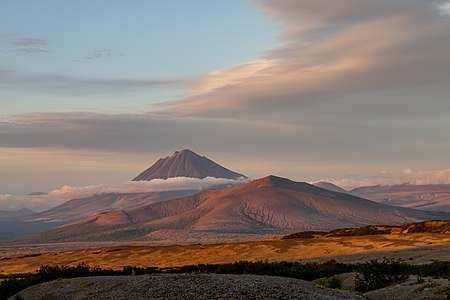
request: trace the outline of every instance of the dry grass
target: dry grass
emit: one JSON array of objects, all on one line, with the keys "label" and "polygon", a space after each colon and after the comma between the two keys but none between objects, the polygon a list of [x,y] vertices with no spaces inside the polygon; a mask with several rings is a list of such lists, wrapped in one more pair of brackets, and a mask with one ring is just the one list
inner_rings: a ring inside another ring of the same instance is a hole
[{"label": "dry grass", "polygon": [[258,260],[279,261],[286,260],[290,261],[297,260],[309,261],[314,260],[322,261],[334,258],[343,262],[363,261],[373,259],[380,259],[384,257],[399,257],[411,263],[423,263],[435,260],[450,260],[450,234],[425,234],[419,233],[417,234],[399,235],[395,234],[372,236],[334,237],[305,240],[275,240],[209,245],[161,246],[148,247],[144,246],[120,246],[92,249],[42,253],[38,256],[34,255],[17,255],[1,257],[0,262],[0,272],[4,274],[30,272],[35,270],[44,264],[76,264],[81,262],[106,268],[120,269],[125,266],[135,266],[146,267],[150,266],[161,267],[177,266],[212,263],[229,263],[241,260],[254,261]]}]

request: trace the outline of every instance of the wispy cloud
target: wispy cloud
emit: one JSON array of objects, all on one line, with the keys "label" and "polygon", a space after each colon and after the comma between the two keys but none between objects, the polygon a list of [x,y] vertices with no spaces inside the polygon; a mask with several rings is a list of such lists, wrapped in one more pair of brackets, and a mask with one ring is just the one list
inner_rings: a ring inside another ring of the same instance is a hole
[{"label": "wispy cloud", "polygon": [[96,59],[111,57],[113,54],[113,50],[111,49],[102,49],[98,50],[95,50],[85,54],[82,57],[89,60]]},{"label": "wispy cloud", "polygon": [[168,104],[162,111],[176,115],[192,115],[238,117],[243,115],[256,116],[272,112],[293,114],[311,103],[334,102],[347,97],[356,97],[364,93],[404,89],[405,95],[415,93],[411,90],[419,86],[425,89],[437,84],[448,85],[450,78],[450,60],[449,56],[450,24],[439,8],[441,1],[402,0],[390,1],[358,0],[345,0],[331,3],[325,0],[293,0],[281,1],[261,0],[254,3],[281,25],[280,38],[282,45],[266,53],[258,62],[270,62],[270,65],[249,63],[222,72],[209,74],[199,82],[204,83],[193,87],[194,94],[190,97]]},{"label": "wispy cloud", "polygon": [[22,38],[10,37],[9,41],[10,45],[14,47],[13,50],[14,51],[18,53],[31,54],[29,55],[38,54],[49,52],[49,42],[46,40],[38,38]]},{"label": "wispy cloud", "polygon": [[[215,147],[213,142],[219,138],[224,142],[238,142],[243,145],[239,149],[248,148],[251,144],[270,147],[271,143],[283,143],[287,137],[302,130],[298,127],[283,124],[275,125],[263,121],[258,122],[246,121],[204,119],[192,118],[174,118],[161,116],[138,114],[103,114],[75,112],[73,113],[31,113],[19,115],[4,121],[10,126],[0,126],[0,147],[49,147],[71,149],[86,149],[107,150],[132,153],[146,153],[150,148],[155,152],[165,153],[169,148],[174,150],[187,147],[219,150],[221,146]],[[264,141],[268,135],[273,136],[271,141]],[[281,136],[280,131],[286,132]],[[209,126],[204,126],[207,121]]]},{"label": "wispy cloud", "polygon": [[[161,79],[131,78],[119,78],[115,79],[99,78],[82,78],[73,76],[54,74],[47,74],[33,75],[23,74],[19,72],[5,69],[0,70],[0,77],[2,81],[2,87],[9,89],[19,89],[22,91],[35,92],[68,96],[75,96],[99,94],[115,94],[119,93],[124,94],[137,92],[142,93],[154,91],[155,89],[182,88],[192,81],[192,78]],[[36,51],[33,49],[20,49],[20,51]]]},{"label": "wispy cloud", "polygon": [[45,39],[29,38],[14,38],[16,39],[12,39],[11,43],[16,46],[24,47],[27,46],[39,46],[48,45],[48,41],[44,40]]}]

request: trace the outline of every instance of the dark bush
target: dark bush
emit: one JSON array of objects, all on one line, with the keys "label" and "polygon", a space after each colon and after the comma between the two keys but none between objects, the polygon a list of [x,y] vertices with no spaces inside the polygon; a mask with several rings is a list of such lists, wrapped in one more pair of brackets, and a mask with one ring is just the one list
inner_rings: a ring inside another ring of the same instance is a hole
[{"label": "dark bush", "polygon": [[138,267],[130,266],[124,267],[122,271],[117,271],[95,267],[82,263],[75,266],[42,266],[36,273],[8,275],[0,283],[0,299],[6,299],[30,286],[60,278],[68,278],[92,276],[121,275],[135,275],[159,273],[191,273],[195,272],[208,273],[265,275],[291,277],[310,281],[320,278],[327,277],[326,283],[328,287],[338,288],[341,283],[338,277],[332,277],[340,274],[355,271],[359,273],[356,280],[356,288],[362,292],[381,288],[405,280],[411,273],[423,277],[430,276],[444,278],[448,278],[450,271],[450,261],[437,261],[424,265],[409,265],[400,260],[384,258],[381,262],[373,260],[369,262],[356,264],[346,264],[331,260],[323,263],[277,262],[259,261],[255,262],[243,261],[225,264],[202,264],[172,268]]},{"label": "dark bush", "polygon": [[356,278],[355,285],[356,290],[360,292],[365,292],[382,288],[389,286],[395,283],[399,283],[405,281],[409,277],[411,269],[409,265],[399,260],[384,258],[382,262],[374,260],[357,265],[357,270],[359,273]]},{"label": "dark bush", "polygon": [[442,278],[449,277],[450,279],[450,261],[433,261],[432,263],[424,265],[412,265],[411,267],[412,273],[418,275],[422,277],[437,277]]}]

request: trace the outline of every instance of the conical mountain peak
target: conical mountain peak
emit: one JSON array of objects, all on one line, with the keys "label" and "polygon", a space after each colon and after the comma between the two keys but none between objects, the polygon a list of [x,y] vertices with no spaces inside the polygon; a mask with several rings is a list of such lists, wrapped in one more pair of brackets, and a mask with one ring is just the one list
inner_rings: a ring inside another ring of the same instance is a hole
[{"label": "conical mountain peak", "polygon": [[184,149],[179,151],[176,151],[171,155],[164,158],[160,158],[156,163],[133,179],[133,181],[148,181],[154,179],[165,179],[177,177],[187,177],[203,179],[209,177],[232,179],[237,179],[245,176],[225,168],[216,163],[215,162],[188,149]]}]

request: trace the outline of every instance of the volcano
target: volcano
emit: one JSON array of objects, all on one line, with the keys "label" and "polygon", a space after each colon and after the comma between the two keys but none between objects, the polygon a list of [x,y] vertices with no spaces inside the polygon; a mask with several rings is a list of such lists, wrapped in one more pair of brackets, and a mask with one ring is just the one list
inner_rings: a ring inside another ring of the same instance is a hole
[{"label": "volcano", "polygon": [[247,177],[223,167],[211,160],[203,156],[201,156],[188,149],[184,149],[164,158],[160,158],[157,162],[134,178],[133,181],[149,181],[155,179],[166,179],[176,177],[187,177],[203,179],[209,177],[231,179],[247,178]]},{"label": "volcano", "polygon": [[155,240],[176,243],[189,241],[204,242],[217,241],[218,235],[228,241],[242,241],[270,235],[276,235],[305,230],[329,230],[338,228],[380,224],[395,225],[433,219],[447,219],[450,215],[445,213],[429,212],[380,204],[350,195],[327,190],[302,182],[296,182],[285,178],[269,176],[241,185],[219,190],[206,190],[195,195],[151,204],[125,211],[105,212],[46,232],[34,238],[33,242],[101,241],[134,240]]}]

